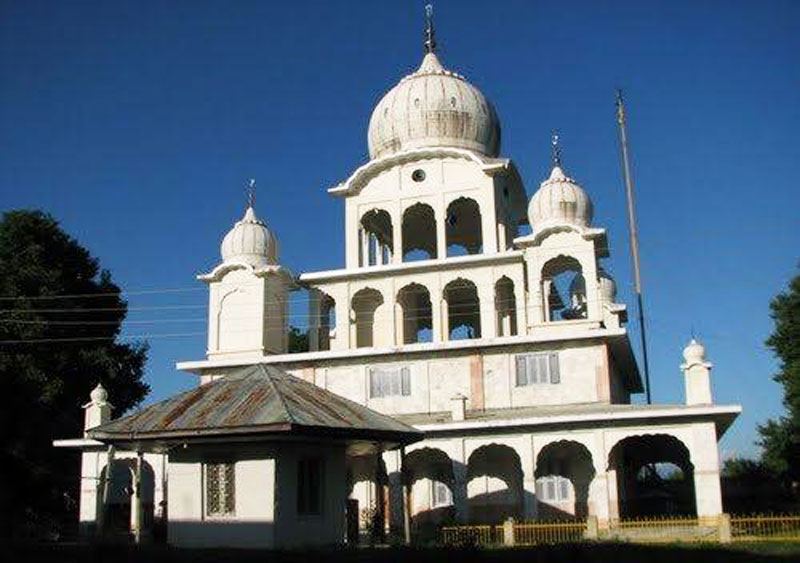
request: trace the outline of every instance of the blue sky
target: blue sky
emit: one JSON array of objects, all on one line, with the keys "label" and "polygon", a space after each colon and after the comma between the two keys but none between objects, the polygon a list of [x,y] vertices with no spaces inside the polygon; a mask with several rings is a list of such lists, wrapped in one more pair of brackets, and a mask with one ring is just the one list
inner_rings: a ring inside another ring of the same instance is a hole
[{"label": "blue sky", "polygon": [[[217,264],[220,239],[243,211],[245,179],[258,179],[257,208],[280,238],[283,263],[297,273],[343,266],[343,205],[325,192],[366,160],[366,130],[370,112],[385,91],[420,63],[423,2],[103,1],[55,2],[2,0],[0,14],[0,209],[40,208],[50,212],[96,256],[130,294],[129,335],[150,334],[151,353],[147,374],[155,400],[195,384],[192,376],[174,371],[174,361],[204,357],[206,288],[193,278]],[[693,330],[707,345],[717,403],[742,403],[744,412],[723,441],[723,455],[755,455],[756,423],[780,412],[780,388],[769,379],[777,365],[763,343],[771,328],[767,303],[798,270],[800,201],[796,180],[800,177],[800,3],[792,1],[578,2],[549,1],[487,2],[440,0],[435,5],[440,56],[446,66],[465,75],[494,102],[503,124],[503,155],[515,160],[531,195],[548,172],[550,132],[560,130],[566,169],[585,186],[595,204],[595,224],[610,230],[611,266],[623,298],[634,309],[613,103],[614,88],[625,88],[637,188],[645,297],[648,314],[654,400],[658,402],[682,402],[681,351]],[[304,324],[302,296],[296,296],[294,323]]]}]

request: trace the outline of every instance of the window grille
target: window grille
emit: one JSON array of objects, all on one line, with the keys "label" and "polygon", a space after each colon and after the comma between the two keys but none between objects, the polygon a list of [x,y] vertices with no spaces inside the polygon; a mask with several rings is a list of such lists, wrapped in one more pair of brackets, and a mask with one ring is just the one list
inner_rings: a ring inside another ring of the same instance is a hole
[{"label": "window grille", "polygon": [[411,392],[410,387],[410,369],[406,366],[402,367],[378,368],[371,368],[369,374],[370,398],[375,398],[397,396],[410,396]]},{"label": "window grille", "polygon": [[320,458],[299,459],[298,466],[298,476],[297,483],[298,487],[297,502],[297,511],[299,515],[318,515],[322,513],[323,482],[324,480],[324,461]]},{"label": "window grille", "polygon": [[432,507],[438,507],[449,506],[453,504],[452,493],[449,487],[445,483],[437,481],[433,481],[432,500],[433,498]]},{"label": "window grille", "polygon": [[536,489],[538,499],[545,502],[562,502],[571,499],[571,481],[565,477],[557,475],[548,475],[550,476],[541,477],[536,480]]},{"label": "window grille", "polygon": [[535,384],[556,384],[560,383],[560,374],[558,353],[545,353],[541,354],[526,354],[516,356],[516,386],[523,386]]},{"label": "window grille", "polygon": [[207,503],[206,512],[208,516],[229,516],[235,514],[235,467],[233,463],[212,463],[206,465],[206,495]]}]

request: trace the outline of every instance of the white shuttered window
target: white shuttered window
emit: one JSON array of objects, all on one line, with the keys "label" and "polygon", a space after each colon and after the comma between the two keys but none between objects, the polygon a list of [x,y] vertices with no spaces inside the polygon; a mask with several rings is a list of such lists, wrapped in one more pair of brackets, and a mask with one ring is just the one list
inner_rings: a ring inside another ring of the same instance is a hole
[{"label": "white shuttered window", "polygon": [[535,384],[555,384],[560,383],[560,377],[558,353],[543,353],[539,354],[526,354],[516,356],[516,386],[523,386]]},{"label": "white shuttered window", "polygon": [[410,369],[406,366],[401,367],[392,367],[370,368],[369,374],[370,398],[375,398],[397,396],[410,396]]}]

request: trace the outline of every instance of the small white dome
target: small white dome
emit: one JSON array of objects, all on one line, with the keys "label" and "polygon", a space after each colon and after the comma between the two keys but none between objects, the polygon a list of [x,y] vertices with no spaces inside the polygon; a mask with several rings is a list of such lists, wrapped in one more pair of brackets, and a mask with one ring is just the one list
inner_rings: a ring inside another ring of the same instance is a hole
[{"label": "small white dome", "polygon": [[586,193],[573,179],[566,176],[560,166],[554,166],[549,178],[542,182],[540,188],[532,197],[528,207],[528,217],[534,232],[547,227],[564,224],[585,227],[590,226],[593,214],[593,208],[590,198]]},{"label": "small white dome", "polygon": [[370,158],[374,159],[405,150],[427,147],[453,147],[467,149],[493,157],[498,155],[500,146],[500,123],[494,108],[481,92],[462,76],[444,69],[434,52],[427,52],[418,71],[405,77],[381,99],[373,111],[369,124],[368,141]]},{"label": "small white dome", "polygon": [[693,338],[683,351],[683,356],[686,364],[690,365],[705,362],[705,347]]},{"label": "small white dome", "polygon": [[255,267],[277,264],[278,252],[278,244],[276,239],[265,223],[261,222],[257,217],[252,206],[248,206],[243,218],[234,225],[224,238],[221,245],[221,254],[223,262],[227,263],[236,262],[242,262]]},{"label": "small white dome", "polygon": [[92,390],[90,394],[90,398],[93,403],[97,405],[103,405],[107,403],[108,393],[102,384],[98,383],[96,387]]}]

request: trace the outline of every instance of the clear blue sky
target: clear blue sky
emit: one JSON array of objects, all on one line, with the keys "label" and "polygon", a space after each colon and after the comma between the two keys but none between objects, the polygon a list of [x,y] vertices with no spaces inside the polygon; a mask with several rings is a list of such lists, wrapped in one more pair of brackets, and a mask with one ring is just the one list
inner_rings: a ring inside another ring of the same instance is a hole
[{"label": "clear blue sky", "polygon": [[[193,277],[217,264],[220,239],[243,211],[245,178],[258,178],[257,208],[280,238],[283,264],[298,272],[343,266],[343,205],[325,192],[366,160],[366,129],[371,109],[385,91],[420,62],[423,2],[79,1],[2,0],[0,14],[0,209],[40,208],[50,212],[112,272],[116,281],[131,292],[175,288],[173,293],[133,293],[126,334],[184,335],[152,338],[147,378],[157,399],[194,384],[194,377],[174,371],[174,361],[204,357],[206,288]],[[780,412],[780,388],[769,379],[777,364],[762,343],[771,329],[767,303],[799,269],[800,159],[800,1],[575,2],[552,1],[474,2],[439,0],[435,5],[440,54],[445,65],[467,76],[495,103],[503,124],[503,154],[515,160],[531,195],[548,171],[549,137],[554,128],[561,132],[566,169],[589,191],[596,208],[596,224],[610,230],[611,266],[626,302],[634,309],[613,105],[614,88],[624,87],[629,106],[655,400],[679,402],[684,398],[679,356],[693,329],[705,343],[712,362],[715,398],[720,403],[742,403],[745,411],[723,442],[723,454],[755,455],[756,423]],[[304,324],[302,303],[295,304],[294,323]]]}]

